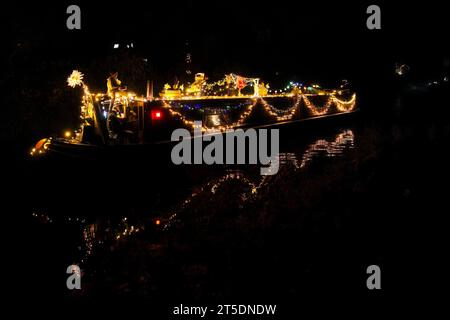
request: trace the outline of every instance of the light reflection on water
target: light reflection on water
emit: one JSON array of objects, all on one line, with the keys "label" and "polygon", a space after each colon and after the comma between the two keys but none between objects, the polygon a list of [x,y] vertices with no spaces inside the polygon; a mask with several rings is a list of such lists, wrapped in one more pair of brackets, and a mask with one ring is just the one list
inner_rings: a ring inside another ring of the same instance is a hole
[{"label": "light reflection on water", "polygon": [[344,130],[343,132],[338,134],[333,141],[329,141],[322,139],[317,140],[315,143],[310,145],[304,153],[300,164],[300,168],[303,168],[307,163],[311,161],[316,157],[322,154],[328,157],[333,157],[342,154],[345,149],[354,149],[354,134],[352,130]]},{"label": "light reflection on water", "polygon": [[[183,221],[183,213],[195,205],[194,200],[204,197],[214,198],[224,185],[235,182],[239,184],[239,192],[236,196],[241,207],[245,206],[249,202],[257,202],[259,190],[263,187],[270,185],[273,176],[262,176],[249,173],[245,170],[227,170],[222,176],[213,178],[200,186],[194,186],[191,193],[187,198],[179,200],[172,210],[163,213],[156,218],[141,217],[137,218],[125,216],[112,222],[111,220],[104,221],[97,219],[94,223],[91,218],[80,216],[53,217],[41,212],[33,212],[32,217],[41,224],[53,224],[57,228],[66,228],[75,226],[80,230],[82,244],[75,244],[79,249],[79,258],[80,264],[84,264],[95,252],[97,247],[118,245],[128,239],[141,233],[147,228],[153,228],[158,232],[166,232],[179,223]],[[283,152],[279,154],[279,161],[280,171],[284,168],[295,171],[308,170],[308,165],[317,160],[345,156],[345,152],[355,147],[355,136],[352,130],[346,129],[333,136],[326,138],[321,137],[314,142],[308,145],[300,151],[290,152]]]}]

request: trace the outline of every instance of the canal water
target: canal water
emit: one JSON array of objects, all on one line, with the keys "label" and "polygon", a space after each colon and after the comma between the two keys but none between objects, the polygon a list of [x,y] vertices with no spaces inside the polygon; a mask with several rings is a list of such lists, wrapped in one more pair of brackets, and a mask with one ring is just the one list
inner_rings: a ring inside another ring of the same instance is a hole
[{"label": "canal water", "polygon": [[[292,214],[291,209],[280,207],[278,201],[272,201],[272,197],[300,197],[292,202],[311,201],[307,193],[318,187],[309,184],[333,172],[324,172],[334,165],[343,166],[358,149],[358,128],[345,122],[304,125],[300,124],[280,131],[279,173],[272,176],[261,176],[259,166],[209,166],[205,165],[165,166],[157,161],[153,163],[129,162],[105,163],[101,161],[78,159],[40,159],[28,166],[24,175],[29,182],[26,187],[31,202],[27,208],[32,242],[30,254],[42,263],[39,270],[46,278],[45,283],[53,285],[55,292],[60,292],[69,299],[73,296],[126,295],[131,294],[154,299],[159,291],[168,293],[161,281],[167,276],[166,269],[175,267],[178,276],[185,272],[203,277],[215,263],[208,261],[208,254],[203,255],[196,250],[202,234],[204,239],[215,238],[208,250],[214,251],[215,246],[226,247],[222,241],[235,235],[237,239],[250,237],[261,232],[280,217],[258,216],[259,207],[274,205],[272,209],[280,215]],[[73,293],[64,289],[65,267],[75,263],[82,268],[83,288],[80,292]],[[185,249],[204,262],[199,265],[186,266]],[[190,279],[180,289],[180,298],[192,290]],[[254,238],[246,244],[242,247],[255,246]],[[227,264],[234,265],[234,257],[229,256]],[[178,268],[172,264],[177,259],[181,259]],[[192,267],[196,270],[183,270]]]},{"label": "canal water", "polygon": [[[392,106],[376,105],[361,118],[322,119],[280,127],[280,168],[277,175],[262,177],[258,166],[167,165],[168,149],[158,149],[144,159],[93,158],[24,160],[11,188],[21,197],[14,210],[15,223],[10,224],[14,230],[9,241],[21,243],[15,260],[20,262],[22,275],[33,269],[33,286],[29,287],[27,278],[18,278],[32,297],[62,299],[70,302],[103,299],[136,300],[158,305],[164,313],[175,300],[185,303],[281,302],[288,309],[309,298],[321,298],[325,295],[355,299],[369,298],[365,283],[367,266],[376,264],[389,273],[383,279],[389,285],[386,297],[395,297],[418,285],[410,282],[417,270],[427,271],[426,261],[438,258],[445,236],[445,224],[440,210],[446,199],[446,188],[439,188],[449,177],[448,158],[441,150],[450,134],[447,118],[421,112],[429,99],[413,97],[412,101],[402,101]],[[66,289],[66,268],[77,263],[82,270],[82,290],[70,291]],[[417,268],[406,268],[413,260]]]}]

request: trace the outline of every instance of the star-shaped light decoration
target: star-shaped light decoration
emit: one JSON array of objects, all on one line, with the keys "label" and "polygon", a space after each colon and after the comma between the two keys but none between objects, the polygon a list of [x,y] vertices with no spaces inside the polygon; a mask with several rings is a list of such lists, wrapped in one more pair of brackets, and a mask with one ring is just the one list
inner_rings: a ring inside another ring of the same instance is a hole
[{"label": "star-shaped light decoration", "polygon": [[73,88],[74,88],[79,85],[81,86],[83,83],[83,74],[77,70],[73,70],[72,74],[67,78],[68,85]]}]

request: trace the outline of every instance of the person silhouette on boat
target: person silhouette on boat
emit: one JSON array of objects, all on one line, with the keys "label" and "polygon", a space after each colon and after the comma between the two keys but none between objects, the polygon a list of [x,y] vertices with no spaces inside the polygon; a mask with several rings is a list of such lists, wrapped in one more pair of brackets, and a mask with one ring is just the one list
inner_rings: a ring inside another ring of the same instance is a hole
[{"label": "person silhouette on boat", "polygon": [[107,95],[111,98],[110,109],[111,110],[114,105],[116,95],[119,91],[123,90],[123,87],[121,87],[121,83],[122,83],[118,78],[118,72],[114,70],[110,72],[110,76],[107,79]]},{"label": "person silhouette on boat", "polygon": [[114,125],[114,123],[118,123],[117,113],[120,113],[119,106],[115,106],[116,104],[116,99],[120,91],[125,91],[126,87],[121,86],[122,82],[118,78],[118,71],[114,70],[110,72],[110,75],[107,79],[107,94],[110,98],[110,104],[108,114],[107,126],[110,138],[116,139],[118,134],[117,129],[117,125]]}]

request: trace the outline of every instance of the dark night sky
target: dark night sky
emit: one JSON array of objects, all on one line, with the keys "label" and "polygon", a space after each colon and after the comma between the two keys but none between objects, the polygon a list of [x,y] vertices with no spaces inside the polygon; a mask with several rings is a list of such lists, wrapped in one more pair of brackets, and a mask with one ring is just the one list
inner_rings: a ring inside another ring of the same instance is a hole
[{"label": "dark night sky", "polygon": [[[369,78],[373,72],[389,71],[394,61],[403,61],[429,69],[440,66],[448,53],[445,49],[445,42],[448,37],[448,18],[441,2],[422,4],[410,1],[391,3],[377,2],[382,8],[382,30],[370,31],[365,26],[367,6],[373,1],[363,1],[358,3],[311,1],[251,1],[203,2],[187,0],[183,1],[125,1],[122,5],[108,2],[68,1],[46,5],[42,0],[27,5],[18,1],[5,14],[3,21],[7,21],[7,47],[3,52],[8,60],[20,65],[20,57],[28,61],[49,61],[67,58],[76,65],[87,65],[94,57],[98,59],[113,52],[112,47],[115,42],[133,42],[136,54],[148,58],[157,77],[175,75],[182,70],[188,40],[193,59],[192,64],[193,72],[203,71],[215,78],[232,71],[252,76],[261,76],[272,81],[276,72],[287,78],[294,76],[298,79],[323,80],[333,80],[345,78]],[[82,11],[82,31],[68,31],[65,26],[67,15],[65,11],[69,4],[79,4]]]},{"label": "dark night sky", "polygon": [[[390,1],[364,0],[360,2],[308,0],[231,0],[223,1],[129,0],[118,3],[92,0],[28,1],[14,0],[0,5],[1,59],[0,85],[2,89],[0,137],[5,200],[12,199],[11,209],[3,200],[6,278],[14,285],[2,284],[3,292],[19,302],[29,298],[40,303],[33,311],[58,305],[45,294],[56,288],[58,295],[65,286],[65,259],[71,259],[72,237],[82,237],[72,222],[65,228],[47,225],[38,228],[31,215],[34,210],[48,208],[60,220],[74,210],[77,216],[87,215],[96,225],[113,212],[134,212],[133,204],[147,213],[138,221],[148,221],[164,206],[176,208],[175,196],[190,193],[191,184],[219,177],[220,169],[179,172],[147,161],[150,157],[165,159],[156,149],[149,148],[149,156],[132,163],[111,158],[99,158],[98,162],[82,161],[30,161],[26,156],[31,146],[44,137],[61,135],[69,128],[78,128],[81,88],[73,89],[66,86],[66,79],[73,69],[82,70],[91,89],[105,88],[109,57],[124,53],[113,49],[113,43],[134,43],[133,56],[150,61],[149,77],[155,80],[157,88],[183,71],[187,40],[192,54],[192,72],[206,72],[213,80],[232,72],[269,81],[273,88],[291,79],[318,82],[330,87],[344,77],[354,84],[362,110],[370,110],[366,119],[355,121],[357,145],[347,160],[294,173],[288,168],[247,205],[226,218],[226,210],[240,206],[241,200],[223,196],[240,194],[232,183],[203,205],[201,194],[192,207],[193,219],[186,208],[186,221],[160,242],[150,228],[133,242],[124,242],[112,253],[101,248],[91,263],[99,266],[97,274],[87,269],[88,278],[101,277],[79,295],[57,297],[71,304],[67,310],[87,310],[78,307],[84,297],[91,298],[106,319],[101,298],[109,299],[105,305],[110,308],[113,294],[121,299],[117,306],[123,307],[128,299],[139,302],[137,310],[144,310],[153,319],[157,318],[151,304],[168,298],[182,301],[186,292],[192,293],[186,301],[199,301],[201,297],[220,301],[241,289],[238,296],[247,297],[254,302],[270,290],[271,296],[255,302],[289,304],[287,298],[295,298],[292,310],[301,311],[311,297],[320,297],[320,309],[337,310],[325,307],[328,294],[344,306],[364,306],[357,298],[367,301],[367,310],[374,311],[383,300],[392,308],[401,296],[409,303],[420,298],[420,286],[426,284],[426,294],[439,292],[427,284],[442,286],[444,249],[442,245],[448,233],[441,208],[445,205],[447,189],[440,186],[448,181],[448,162],[442,147],[448,142],[448,109],[439,96],[428,104],[406,104],[394,109],[389,98],[385,106],[363,101],[383,99],[395,62],[407,63],[422,79],[441,71],[445,60],[450,64],[450,53],[448,49],[450,12],[445,1]],[[378,261],[386,268],[386,284],[381,294],[364,291],[365,266]],[[285,141],[303,151],[303,143],[335,128],[323,126],[293,132]],[[371,31],[366,28],[366,7],[374,3],[380,5],[382,12],[382,30]],[[82,30],[66,29],[66,8],[71,4],[81,5]],[[216,199],[220,208],[202,217],[202,210]],[[144,304],[136,297],[144,292],[157,299]],[[130,81],[126,73],[119,69],[121,80]],[[308,299],[297,299],[300,292],[307,292]],[[352,296],[343,293],[357,286]],[[212,225],[213,233],[201,230]],[[114,291],[102,296],[110,287]]]}]

